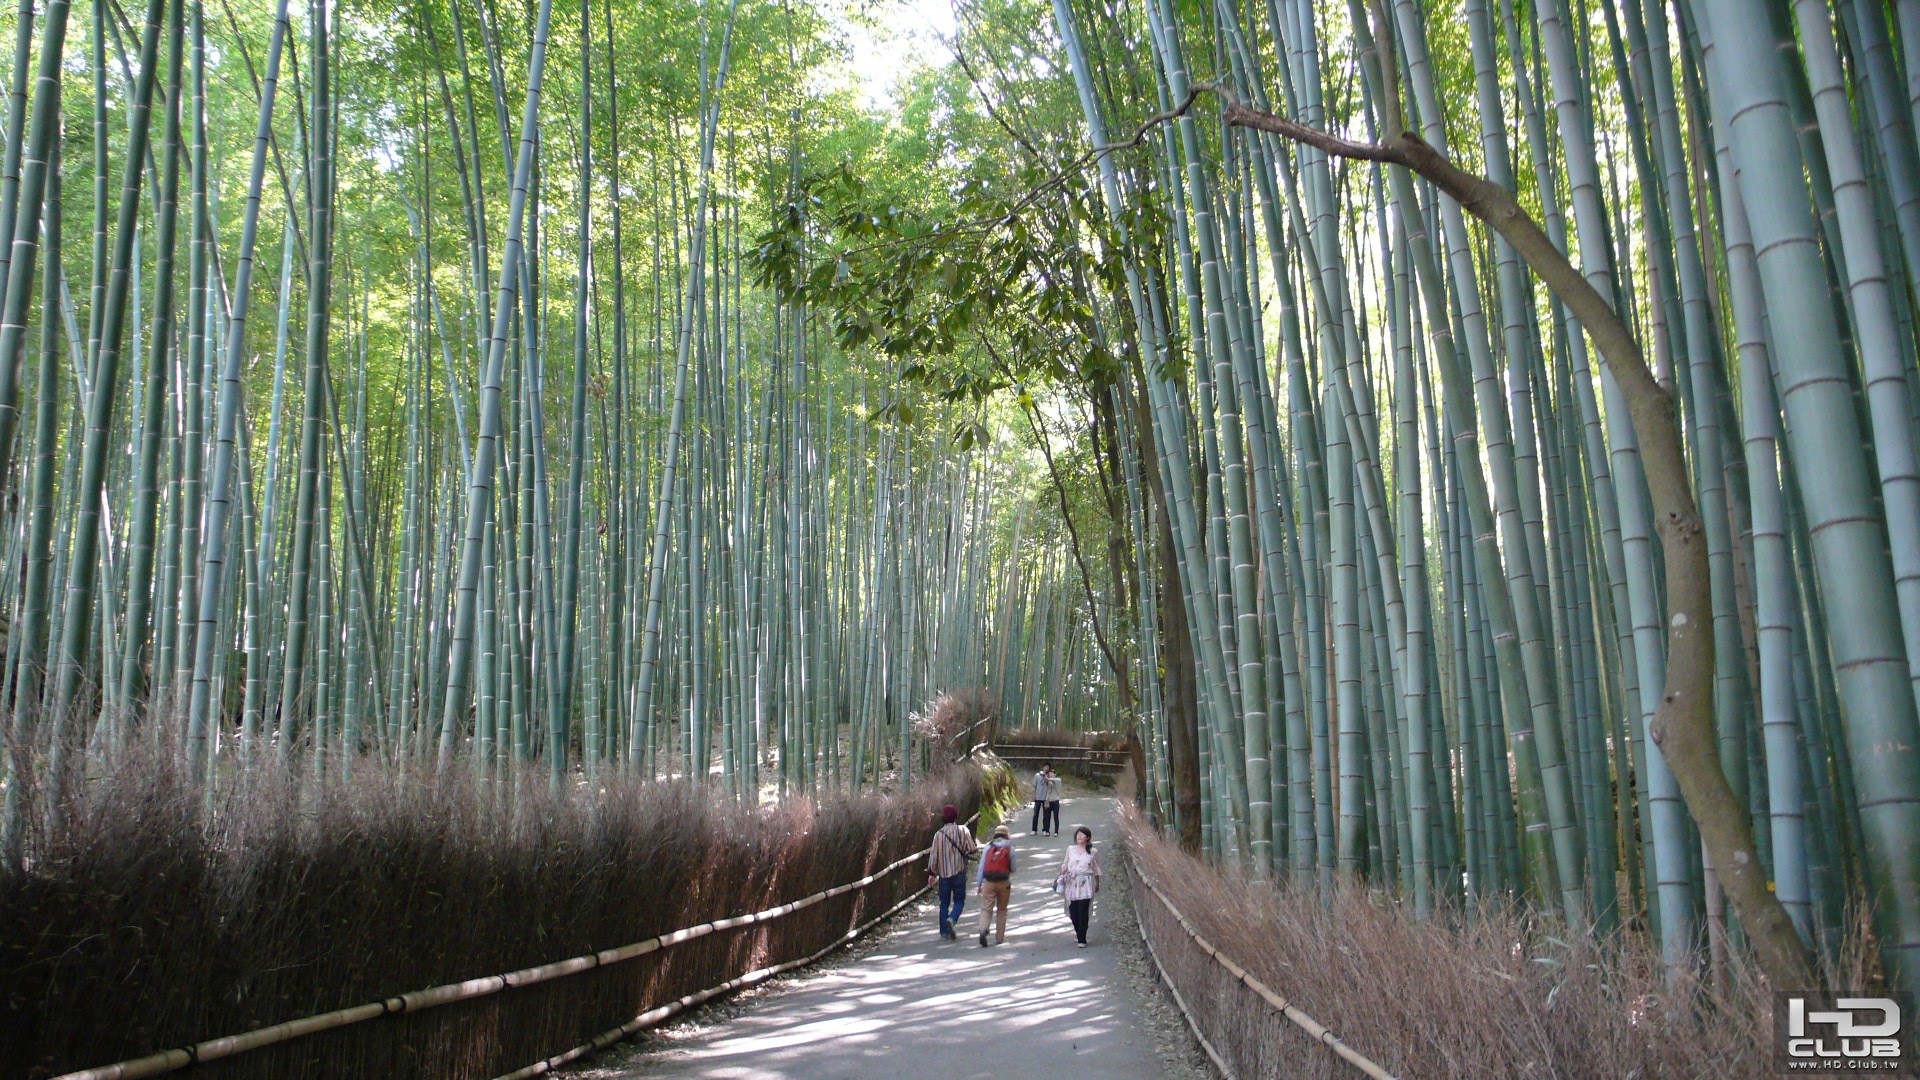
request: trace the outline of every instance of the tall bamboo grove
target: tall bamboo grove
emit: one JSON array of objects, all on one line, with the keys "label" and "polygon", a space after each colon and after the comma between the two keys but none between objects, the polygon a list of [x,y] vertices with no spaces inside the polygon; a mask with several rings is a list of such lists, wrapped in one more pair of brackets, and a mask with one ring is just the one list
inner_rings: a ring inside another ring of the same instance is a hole
[{"label": "tall bamboo grove", "polygon": [[[324,1],[236,4],[154,0],[129,9],[58,1],[13,12],[0,201],[0,549],[4,549],[5,863],[17,869],[75,788],[143,745],[168,749],[210,787],[257,768],[303,769],[324,786],[369,766],[472,771],[502,786],[587,783],[604,774],[689,778],[741,798],[912,783],[947,754],[914,720],[947,690],[1016,694],[1019,708],[1086,711],[1080,700],[1021,698],[1042,673],[1060,686],[1086,663],[1058,573],[1015,523],[1032,479],[1009,439],[956,444],[944,428],[960,411],[931,401],[924,425],[875,418],[896,393],[891,368],[834,346],[812,312],[753,285],[745,252],[808,167],[807,77],[826,28],[810,14],[694,2],[663,9],[587,0],[507,8],[456,0],[385,14]],[[996,568],[1032,561],[1033,576],[1007,579]]]},{"label": "tall bamboo grove", "polygon": [[[865,348],[826,299],[859,256],[808,212],[789,221],[811,287],[769,287],[757,253],[827,169],[894,143],[818,89],[834,32],[811,7],[736,1],[424,2],[393,13],[290,0],[50,0],[12,10],[0,174],[0,538],[6,776],[0,857],[18,867],[75,788],[139,745],[170,748],[209,786],[266,767],[342,781],[370,763],[513,785],[590,783],[603,774],[692,778],[740,796],[910,783],[940,753],[911,722],[942,691],[979,690],[1010,721],[1135,734],[1147,800],[1187,842],[1260,875],[1374,887],[1424,915],[1519,897],[1585,931],[1645,930],[1676,972],[1750,951],[1779,982],[1841,947],[1851,901],[1865,897],[1890,981],[1920,987],[1920,364],[1915,318],[1920,239],[1920,7],[1852,0],[1743,5],[1724,0],[1268,0],[1264,3],[980,0],[964,5],[955,94],[914,121],[944,127],[945,151],[894,154],[894,202],[977,188],[941,168],[1042,177],[948,241],[1016,234],[1037,253],[1009,273],[1064,303],[984,315],[962,352],[993,393],[943,395],[906,374],[945,362]],[[966,50],[1011,20],[1036,45],[1022,71]],[[1046,322],[1112,363],[1037,365]]]},{"label": "tall bamboo grove", "polygon": [[1418,912],[1519,895],[1583,928],[1644,927],[1676,970],[1750,946],[1775,980],[1805,976],[1809,957],[1838,948],[1852,896],[1869,899],[1882,960],[1895,986],[1920,986],[1920,737],[1913,688],[1920,658],[1915,274],[1920,268],[1914,67],[1920,23],[1883,4],[1810,0],[1758,9],[1707,0],[1536,1],[1138,4],[1119,11],[1056,0],[1050,5],[1098,205],[1080,242],[1106,251],[1097,316],[1138,357],[1119,395],[1142,581],[1159,600],[1150,771],[1165,820],[1194,844],[1261,874],[1359,882],[1403,896]]}]

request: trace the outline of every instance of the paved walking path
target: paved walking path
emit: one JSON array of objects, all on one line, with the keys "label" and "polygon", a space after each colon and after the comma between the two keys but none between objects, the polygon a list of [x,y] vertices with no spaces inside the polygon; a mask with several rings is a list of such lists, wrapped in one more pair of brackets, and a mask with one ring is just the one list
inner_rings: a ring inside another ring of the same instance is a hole
[{"label": "paved walking path", "polygon": [[1007,822],[1014,830],[1017,858],[1006,943],[983,950],[978,943],[978,898],[971,884],[958,942],[941,941],[930,903],[857,962],[805,976],[711,1028],[655,1041],[658,1048],[592,1067],[590,1075],[625,1080],[654,1077],[726,1078],[732,1080],[959,1080],[976,1077],[1093,1077],[1103,1080],[1161,1077],[1164,1068],[1115,959],[1103,895],[1095,901],[1088,949],[1078,949],[1062,902],[1049,889],[1075,824],[1091,824],[1099,842],[1114,836],[1112,798],[1087,796],[1062,803],[1062,838],[1029,835],[1031,804]]}]

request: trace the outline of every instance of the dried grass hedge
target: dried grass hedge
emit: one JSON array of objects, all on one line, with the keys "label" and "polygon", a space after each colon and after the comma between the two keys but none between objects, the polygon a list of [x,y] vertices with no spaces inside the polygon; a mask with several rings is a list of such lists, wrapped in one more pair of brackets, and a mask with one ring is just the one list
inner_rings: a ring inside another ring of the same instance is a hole
[{"label": "dried grass hedge", "polygon": [[[983,687],[942,692],[923,710],[914,714],[911,719],[915,731],[928,745],[951,748],[956,753],[965,753],[972,745],[989,740],[992,726],[999,720],[999,701],[992,692]],[[979,730],[982,725],[988,725],[987,730]]]},{"label": "dried grass hedge", "polygon": [[[1408,910],[1361,891],[1345,889],[1329,899],[1317,891],[1248,880],[1193,859],[1128,813],[1125,821],[1128,849],[1154,885],[1207,941],[1274,991],[1396,1076],[1429,1080],[1445,1078],[1758,1077],[1773,1072],[1769,1035],[1770,999],[1755,979],[1737,976],[1719,991],[1693,982],[1667,984],[1657,954],[1638,936],[1607,950],[1554,922],[1510,908],[1486,910],[1450,921],[1417,921]],[[1135,886],[1140,925],[1207,1040],[1238,1077],[1347,1078],[1359,1075],[1197,947],[1152,889]],[[1866,950],[1856,946],[1826,985],[1866,986]]]},{"label": "dried grass hedge", "polygon": [[[923,847],[947,801],[972,814],[988,787],[1006,787],[969,764],[923,782],[908,796],[742,807],[686,785],[605,785],[604,793],[549,797],[542,777],[515,796],[460,776],[432,782],[362,765],[350,783],[321,788],[282,776],[234,783],[211,808],[180,776],[169,755],[137,756],[85,788],[57,834],[35,836],[27,870],[0,873],[0,1077],[45,1077],[464,979],[483,977],[626,944],[717,918],[753,912],[854,880]],[[384,1017],[191,1069],[195,1077],[492,1077],[565,1050],[656,1006],[756,969],[816,952],[923,886],[925,876],[911,865],[863,889],[762,924],[722,931],[627,962],[422,1013]]]}]

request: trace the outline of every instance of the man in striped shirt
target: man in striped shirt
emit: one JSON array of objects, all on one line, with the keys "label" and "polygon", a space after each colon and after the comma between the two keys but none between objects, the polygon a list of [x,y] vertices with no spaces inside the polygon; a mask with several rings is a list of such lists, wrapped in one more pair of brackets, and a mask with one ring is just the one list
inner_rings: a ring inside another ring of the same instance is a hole
[{"label": "man in striped shirt", "polygon": [[977,845],[970,831],[957,821],[957,808],[947,804],[943,809],[943,824],[933,837],[929,854],[929,883],[938,883],[939,925],[941,937],[947,940],[957,940],[955,928],[964,907],[966,895],[965,874],[968,860],[977,853]]}]

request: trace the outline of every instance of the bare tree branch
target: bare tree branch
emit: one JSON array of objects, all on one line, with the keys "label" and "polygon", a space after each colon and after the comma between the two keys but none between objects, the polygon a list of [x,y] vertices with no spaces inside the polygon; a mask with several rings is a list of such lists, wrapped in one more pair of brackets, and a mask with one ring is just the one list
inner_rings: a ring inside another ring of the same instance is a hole
[{"label": "bare tree branch", "polygon": [[[1579,321],[1623,393],[1640,448],[1667,569],[1668,676],[1651,733],[1679,783],[1710,858],[1740,916],[1761,967],[1777,989],[1812,984],[1809,957],[1757,858],[1750,817],[1733,792],[1720,763],[1713,714],[1714,654],[1709,570],[1701,519],[1692,488],[1673,396],[1657,382],[1634,335],[1621,317],[1506,188],[1456,167],[1445,155],[1402,125],[1396,91],[1389,87],[1384,104],[1393,135],[1381,143],[1353,141],[1244,104],[1225,89],[1216,90],[1226,103],[1222,120],[1228,125],[1270,132],[1338,157],[1398,165],[1422,176],[1506,240]],[[1389,53],[1382,70],[1396,71]]]}]

